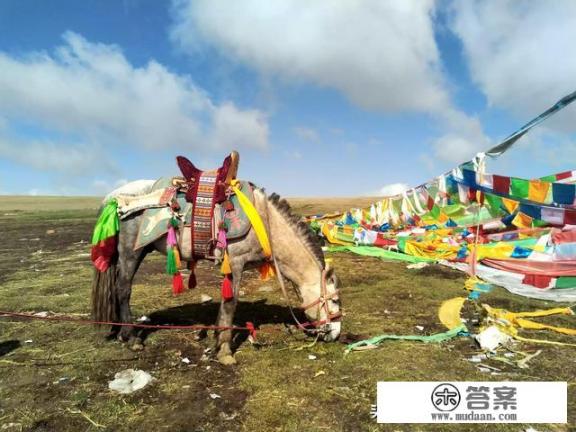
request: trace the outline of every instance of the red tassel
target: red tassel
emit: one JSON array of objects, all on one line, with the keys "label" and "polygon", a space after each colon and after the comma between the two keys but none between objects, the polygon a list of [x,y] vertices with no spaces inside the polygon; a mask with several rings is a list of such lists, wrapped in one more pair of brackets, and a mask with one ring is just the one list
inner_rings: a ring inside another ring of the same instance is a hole
[{"label": "red tassel", "polygon": [[222,293],[222,297],[224,301],[228,301],[234,298],[232,279],[229,275],[226,275],[223,280],[222,283],[221,291]]},{"label": "red tassel", "polygon": [[184,292],[183,278],[180,272],[178,272],[173,275],[173,291],[173,295],[177,296],[178,295]]},{"label": "red tassel", "polygon": [[91,259],[95,267],[101,272],[105,272],[109,267],[111,262],[114,255],[117,251],[117,236],[113,236],[105,239],[101,241],[97,244],[92,246],[91,255]]}]

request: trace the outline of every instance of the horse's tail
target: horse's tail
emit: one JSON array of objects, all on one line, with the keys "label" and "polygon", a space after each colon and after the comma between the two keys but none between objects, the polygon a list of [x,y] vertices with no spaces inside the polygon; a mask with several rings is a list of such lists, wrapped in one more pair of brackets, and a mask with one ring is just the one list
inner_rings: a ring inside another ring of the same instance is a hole
[{"label": "horse's tail", "polygon": [[95,228],[93,237],[92,260],[95,266],[92,287],[91,299],[92,307],[92,316],[93,320],[101,322],[117,322],[119,317],[118,298],[116,286],[118,263],[118,249],[117,245],[119,225],[115,202],[110,202],[100,209],[98,221]]},{"label": "horse's tail", "polygon": [[117,322],[119,318],[118,307],[118,303],[116,289],[117,267],[117,258],[115,257],[106,270],[102,272],[97,269],[94,270],[94,274],[92,286],[92,319],[99,322]]}]

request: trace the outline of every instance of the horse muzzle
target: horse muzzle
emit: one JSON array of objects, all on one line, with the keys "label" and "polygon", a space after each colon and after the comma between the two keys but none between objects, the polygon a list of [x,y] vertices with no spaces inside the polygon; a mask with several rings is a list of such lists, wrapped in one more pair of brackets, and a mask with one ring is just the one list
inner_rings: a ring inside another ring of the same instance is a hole
[{"label": "horse muzzle", "polygon": [[332,342],[337,341],[340,335],[341,329],[341,321],[334,321],[329,323],[324,324],[321,328],[321,339],[326,342]]}]

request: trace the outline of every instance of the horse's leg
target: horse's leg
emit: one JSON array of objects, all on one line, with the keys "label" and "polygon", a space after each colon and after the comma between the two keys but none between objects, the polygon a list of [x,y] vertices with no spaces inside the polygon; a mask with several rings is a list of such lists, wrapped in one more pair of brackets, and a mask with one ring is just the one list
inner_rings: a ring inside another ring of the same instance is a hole
[{"label": "horse's leg", "polygon": [[[237,304],[237,298],[242,276],[242,269],[232,269],[234,299],[227,301],[222,300],[221,302],[218,319],[218,326],[227,327],[231,327],[233,323],[233,319]],[[225,365],[231,365],[237,363],[233,356],[230,344],[232,339],[232,330],[228,329],[224,330],[218,331],[216,351],[217,358],[219,362]]]},{"label": "horse's leg", "polygon": [[[120,239],[118,265],[118,272],[116,289],[120,322],[123,323],[132,323],[132,319],[130,307],[130,299],[133,279],[141,263],[148,252],[147,248],[140,249],[136,251],[132,250],[137,231],[127,229],[125,232],[125,237]],[[128,341],[130,350],[142,350],[143,346],[140,338],[134,336],[134,328],[131,326],[122,326],[118,335],[118,339],[124,342]]]}]

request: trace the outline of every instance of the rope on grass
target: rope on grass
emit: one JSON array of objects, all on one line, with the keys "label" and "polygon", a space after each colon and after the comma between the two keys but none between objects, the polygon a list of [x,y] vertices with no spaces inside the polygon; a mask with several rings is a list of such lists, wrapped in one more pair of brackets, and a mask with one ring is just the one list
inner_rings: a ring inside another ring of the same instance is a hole
[{"label": "rope on grass", "polygon": [[251,337],[255,339],[256,337],[256,330],[254,324],[248,321],[244,327],[236,326],[196,325],[163,325],[136,323],[125,323],[106,321],[101,321],[89,320],[65,316],[39,316],[31,314],[6,311],[0,311],[0,317],[7,317],[5,316],[29,319],[33,319],[49,321],[70,322],[87,325],[100,325],[123,326],[152,329],[170,329],[193,330],[236,330],[249,332]]}]

